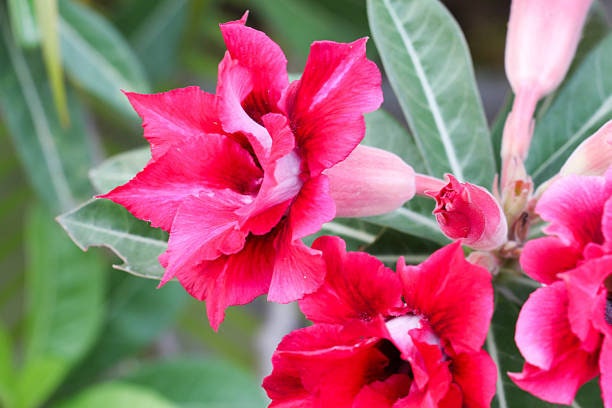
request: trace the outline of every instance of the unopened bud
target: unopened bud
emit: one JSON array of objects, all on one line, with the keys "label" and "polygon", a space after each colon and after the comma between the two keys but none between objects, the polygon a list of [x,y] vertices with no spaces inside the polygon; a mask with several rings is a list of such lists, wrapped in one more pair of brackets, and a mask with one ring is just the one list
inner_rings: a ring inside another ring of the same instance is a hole
[{"label": "unopened bud", "polygon": [[336,205],[336,216],[343,217],[357,217],[378,215],[390,212],[400,207],[415,195],[415,174],[412,168],[396,155],[387,151],[359,144],[345,160],[328,169],[324,173],[329,177],[330,187],[330,193]]},{"label": "unopened bud", "polygon": [[507,222],[500,206],[491,193],[482,187],[467,183],[460,183],[453,175],[446,175],[450,182],[438,192],[429,194],[436,199],[437,205],[433,212],[443,233],[451,239],[462,239],[462,243],[472,248],[480,250],[489,250],[499,247],[507,240]]}]

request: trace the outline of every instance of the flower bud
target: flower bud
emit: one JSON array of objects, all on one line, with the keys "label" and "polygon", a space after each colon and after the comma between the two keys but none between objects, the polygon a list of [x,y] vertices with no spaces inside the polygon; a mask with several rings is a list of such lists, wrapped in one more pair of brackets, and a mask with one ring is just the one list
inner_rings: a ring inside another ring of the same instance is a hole
[{"label": "flower bud", "polygon": [[500,206],[491,193],[482,187],[467,183],[460,183],[454,176],[447,174],[448,184],[436,193],[429,193],[435,198],[437,205],[433,212],[443,233],[451,239],[462,239],[462,243],[477,250],[489,250],[499,247],[507,240],[507,222]]},{"label": "flower bud", "polygon": [[522,90],[529,90],[536,93],[538,99],[555,89],[563,79],[568,69],[575,52],[590,4],[593,0],[512,0],[506,43],[505,62],[506,73],[514,92],[518,94]]},{"label": "flower bud", "polygon": [[357,217],[378,215],[392,211],[400,207],[415,195],[415,174],[413,169],[395,154],[376,148],[359,145],[346,159],[325,171],[330,183],[330,193],[336,205],[336,216],[343,217]]},{"label": "flower bud", "polygon": [[610,120],[591,136],[583,141],[570,156],[559,172],[563,176],[572,174],[577,175],[594,175],[599,176],[603,175],[612,163],[612,120]]}]

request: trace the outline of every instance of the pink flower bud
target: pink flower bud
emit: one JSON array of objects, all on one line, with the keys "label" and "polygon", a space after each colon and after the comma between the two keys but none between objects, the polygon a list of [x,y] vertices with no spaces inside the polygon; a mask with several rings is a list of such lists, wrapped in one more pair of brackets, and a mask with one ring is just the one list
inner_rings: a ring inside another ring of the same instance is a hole
[{"label": "pink flower bud", "polygon": [[594,175],[599,176],[603,175],[612,163],[612,120],[610,120],[591,136],[583,141],[570,156],[560,171],[561,176],[573,174],[576,175]]},{"label": "pink flower bud", "polygon": [[392,211],[400,207],[415,195],[415,174],[413,169],[395,154],[379,149],[362,145],[358,145],[347,158],[324,172],[329,177],[330,187],[330,193],[336,205],[336,216],[343,217],[357,217],[378,215]]},{"label": "pink flower bud", "polygon": [[506,73],[514,92],[518,94],[522,90],[529,90],[538,94],[538,99],[555,89],[563,79],[568,69],[575,52],[586,16],[592,0],[512,0],[506,43],[505,61]]},{"label": "pink flower bud", "polygon": [[449,183],[436,193],[429,193],[435,198],[437,205],[433,212],[443,233],[451,239],[462,239],[462,243],[478,250],[489,250],[499,247],[507,240],[507,222],[500,206],[493,196],[485,188],[468,183],[461,183],[453,176],[448,174]]}]

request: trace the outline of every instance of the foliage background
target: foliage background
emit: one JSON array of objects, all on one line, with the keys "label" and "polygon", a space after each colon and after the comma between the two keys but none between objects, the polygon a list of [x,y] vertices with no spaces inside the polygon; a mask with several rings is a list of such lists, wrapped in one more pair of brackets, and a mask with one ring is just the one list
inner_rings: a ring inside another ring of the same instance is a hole
[{"label": "foliage background", "polygon": [[[231,309],[218,334],[211,331],[205,318],[204,305],[189,298],[176,283],[155,291],[156,281],[138,278],[110,267],[118,260],[108,251],[95,249],[84,254],[71,242],[52,218],[93,196],[94,190],[87,178],[88,170],[112,155],[144,145],[140,122],[118,89],[151,93],[194,84],[214,93],[217,65],[225,51],[217,23],[237,19],[249,8],[249,25],[262,30],[281,45],[288,57],[290,72],[300,72],[312,41],[320,39],[350,41],[369,34],[365,0],[144,0],[56,1],[32,0],[0,0],[0,140],[5,147],[0,153],[0,239],[0,406],[13,407],[59,406],[174,406],[205,407],[263,406],[266,402],[258,383],[269,370],[268,358],[280,337],[302,322],[293,306],[270,306],[259,300],[249,307]],[[503,76],[503,50],[509,2],[448,0],[444,2],[462,27],[470,47],[487,115],[492,124],[509,91]],[[417,262],[420,254],[436,247],[435,243],[422,244],[386,229],[377,229],[370,251],[405,253],[409,245]],[[403,120],[392,90],[385,84],[385,108]],[[373,42],[368,43],[368,55],[381,65]]]}]

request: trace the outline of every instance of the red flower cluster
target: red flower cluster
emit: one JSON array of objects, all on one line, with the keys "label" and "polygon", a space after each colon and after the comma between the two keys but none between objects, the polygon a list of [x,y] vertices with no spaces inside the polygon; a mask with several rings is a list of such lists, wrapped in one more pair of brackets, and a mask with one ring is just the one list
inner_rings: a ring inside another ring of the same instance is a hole
[{"label": "red flower cluster", "polygon": [[247,303],[266,292],[270,301],[291,302],[315,290],[323,283],[325,268],[320,252],[303,245],[301,238],[317,231],[335,216],[335,205],[330,194],[328,176],[323,172],[346,158],[363,138],[365,130],[363,114],[376,109],[382,101],[380,72],[374,63],[365,59],[365,38],[346,44],[322,41],[313,43],[301,79],[289,84],[286,68],[286,58],[278,45],[261,32],[245,26],[246,15],[240,20],[220,25],[228,51],[219,66],[219,77],[215,95],[190,87],[153,95],[126,94],[143,121],[144,135],[151,145],[152,158],[143,171],[126,184],[102,196],[123,205],[137,217],[170,232],[168,248],[159,260],[166,269],[162,284],[176,276],[191,295],[200,300],[206,300],[209,321],[215,329],[222,322],[226,306]]},{"label": "red flower cluster", "polygon": [[525,245],[520,261],[526,274],[545,285],[534,292],[523,306],[518,318],[515,339],[526,362],[522,372],[509,374],[517,385],[544,400],[556,403],[570,404],[580,386],[600,373],[600,382],[605,408],[612,408],[612,168],[603,176],[570,176],[560,179],[549,187],[538,202],[536,212],[550,224],[545,231],[549,236],[530,241]]},{"label": "red flower cluster", "polygon": [[494,395],[497,372],[493,361],[482,348],[493,312],[493,294],[490,275],[485,269],[467,262],[458,243],[452,244],[437,251],[425,262],[417,266],[406,266],[402,258],[398,261],[397,274],[387,268],[377,259],[365,253],[346,252],[343,240],[335,237],[321,237],[312,246],[322,251],[327,268],[326,280],[318,291],[305,297],[299,303],[301,310],[315,325],[295,331],[284,338],[273,357],[274,371],[264,381],[264,387],[272,401],[271,407],[308,407],[312,406],[359,407],[488,407]]}]

